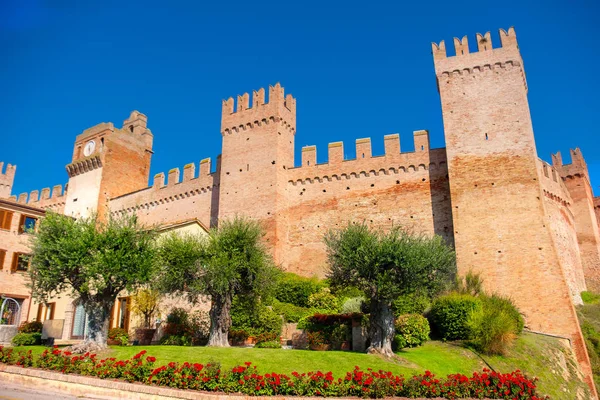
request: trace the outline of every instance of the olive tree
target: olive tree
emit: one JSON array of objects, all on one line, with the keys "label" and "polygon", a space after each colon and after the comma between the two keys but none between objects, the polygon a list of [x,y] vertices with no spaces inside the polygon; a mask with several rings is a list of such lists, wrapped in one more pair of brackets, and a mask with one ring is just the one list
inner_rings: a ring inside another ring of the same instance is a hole
[{"label": "olive tree", "polygon": [[258,297],[273,284],[278,271],[262,242],[263,231],[259,223],[243,218],[237,217],[231,220],[221,221],[219,227],[211,230],[206,238],[192,235],[179,235],[174,233],[162,239],[160,247],[161,270],[158,279],[158,285],[164,293],[184,293],[191,302],[199,302],[206,296],[210,297],[211,305],[209,313],[211,324],[208,346],[228,347],[228,333],[231,326],[231,308],[234,295],[247,298]]},{"label": "olive tree", "polygon": [[393,228],[387,233],[380,230],[372,230],[363,224],[349,224],[345,229],[328,231],[324,239],[326,244],[329,267],[328,277],[333,287],[354,286],[364,291],[370,302],[370,323],[369,334],[371,342],[368,352],[392,355],[392,344],[394,333],[394,317],[391,306],[393,300],[399,296],[415,293],[424,293],[432,296],[446,289],[453,281],[456,271],[454,251],[438,236],[431,237],[412,234],[400,228]]},{"label": "olive tree", "polygon": [[106,342],[111,311],[118,293],[126,289],[131,290],[149,281],[153,271],[156,253],[155,238],[155,231],[139,226],[136,216],[128,216],[118,219],[110,218],[105,222],[99,221],[95,215],[88,218],[76,219],[49,211],[41,221],[37,232],[33,232],[32,241],[32,254],[30,271],[32,294],[40,302],[46,302],[51,298],[67,293],[80,301],[86,313],[87,319],[87,335],[82,345],[76,347],[82,351],[106,347]]}]

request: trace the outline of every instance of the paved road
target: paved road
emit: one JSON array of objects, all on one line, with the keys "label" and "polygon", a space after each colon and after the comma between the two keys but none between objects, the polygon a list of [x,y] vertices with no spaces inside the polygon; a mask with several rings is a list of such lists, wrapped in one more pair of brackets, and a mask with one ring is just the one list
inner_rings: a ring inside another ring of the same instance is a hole
[{"label": "paved road", "polygon": [[16,385],[0,382],[0,400],[65,400],[88,399],[96,399],[98,398],[83,396],[85,397],[77,397],[53,391],[46,391],[38,389],[32,389],[26,388]]}]

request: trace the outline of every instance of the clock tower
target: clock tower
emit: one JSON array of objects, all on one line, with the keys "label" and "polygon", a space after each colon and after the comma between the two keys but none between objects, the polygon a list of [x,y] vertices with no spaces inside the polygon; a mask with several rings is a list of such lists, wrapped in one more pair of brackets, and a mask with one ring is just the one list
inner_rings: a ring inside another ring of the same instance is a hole
[{"label": "clock tower", "polygon": [[97,212],[100,219],[106,218],[108,201],[112,198],[147,187],[151,162],[153,135],[147,127],[147,116],[134,110],[128,119],[124,121],[122,128],[115,128],[112,123],[101,123],[86,130],[77,136],[74,147],[72,162],[66,166],[69,177],[67,196],[65,207],[65,214],[75,217],[87,217],[92,213]]}]

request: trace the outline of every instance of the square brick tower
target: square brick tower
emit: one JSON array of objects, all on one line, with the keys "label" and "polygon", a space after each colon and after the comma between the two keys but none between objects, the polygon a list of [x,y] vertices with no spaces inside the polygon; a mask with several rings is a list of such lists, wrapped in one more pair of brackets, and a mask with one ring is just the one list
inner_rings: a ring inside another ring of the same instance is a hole
[{"label": "square brick tower", "polygon": [[109,199],[147,187],[150,169],[153,137],[147,126],[147,116],[134,110],[121,129],[117,128],[111,123],[102,123],[86,130],[76,138],[72,162],[66,166],[69,177],[67,196],[64,213],[77,217],[87,217],[93,212],[97,212],[100,219],[105,218]]},{"label": "square brick tower", "polygon": [[241,214],[261,220],[267,233],[266,239],[277,262],[279,260],[277,239],[283,235],[284,223],[280,212],[284,206],[287,169],[294,167],[294,138],[296,130],[296,101],[291,94],[284,95],[284,89],[279,83],[269,87],[268,101],[266,101],[264,88],[253,92],[251,107],[248,93],[238,96],[235,111],[233,98],[223,101],[221,131],[223,139],[220,173],[219,220]]},{"label": "square brick tower", "polygon": [[545,210],[532,125],[527,96],[527,86],[523,64],[514,29],[500,30],[501,47],[492,49],[491,34],[477,35],[477,52],[470,53],[466,37],[453,40],[457,56],[447,57],[444,42],[433,44],[433,56],[441,99],[449,172],[455,243],[459,273],[463,274],[470,270],[481,273],[487,290],[512,297],[525,316],[527,325],[531,330],[557,334],[570,339],[591,390],[595,393],[589,359],[574,309],[572,295],[565,276],[567,262],[557,249]]}]

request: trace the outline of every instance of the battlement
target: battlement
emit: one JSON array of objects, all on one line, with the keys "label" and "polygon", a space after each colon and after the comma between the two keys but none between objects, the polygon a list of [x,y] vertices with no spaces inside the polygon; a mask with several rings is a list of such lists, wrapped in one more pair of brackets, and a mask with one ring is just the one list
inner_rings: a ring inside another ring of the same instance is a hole
[{"label": "battlement", "polygon": [[[344,143],[340,141],[334,142],[328,144],[328,162],[324,164],[334,165],[338,165],[349,160],[345,159],[344,154]],[[398,134],[384,135],[384,144],[385,152],[384,157],[395,157],[401,152],[400,143],[400,138]],[[356,161],[367,160],[373,158],[372,153],[371,138],[356,139]],[[415,148],[414,153],[422,153],[430,151],[429,133],[426,129],[413,132]],[[317,147],[313,145],[302,147],[302,162],[299,168],[306,167],[311,167],[323,164],[317,164]],[[412,152],[403,154],[412,154]]]},{"label": "battlement", "polygon": [[11,195],[12,188],[16,171],[16,165],[8,164],[4,170],[4,162],[0,162],[0,198],[9,198]]},{"label": "battlement", "polygon": [[51,188],[43,188],[40,196],[40,191],[34,190],[29,193],[21,193],[18,197],[14,196],[15,201],[19,203],[24,204],[43,209],[51,209],[57,212],[62,212],[64,206],[66,201],[67,189],[66,185],[63,191],[63,185],[56,185]]},{"label": "battlement", "polygon": [[196,178],[195,173],[196,167],[194,163],[189,163],[184,166],[183,176],[183,180],[180,181],[180,168],[174,168],[170,169],[167,175],[167,180],[165,185],[165,172],[157,173],[154,177],[152,188],[156,190],[166,187],[170,187],[178,184],[183,183],[197,179],[202,181],[211,176],[211,158],[206,158],[201,160],[199,166],[199,173]]},{"label": "battlement", "polygon": [[448,76],[455,74],[461,75],[464,74],[479,73],[494,69],[503,68],[522,67],[522,61],[518,45],[514,28],[512,27],[507,30],[499,29],[501,46],[497,48],[493,48],[491,36],[489,32],[482,34],[476,33],[477,47],[477,51],[470,52],[468,41],[468,37],[464,36],[462,39],[454,38],[455,56],[448,56],[445,43],[443,40],[438,44],[432,42],[432,50],[434,61],[436,74],[438,78],[444,74]]},{"label": "battlement", "polygon": [[371,138],[356,139],[356,159],[344,159],[344,142],[333,142],[328,144],[328,163],[317,164],[317,146],[306,146],[302,148],[302,165],[289,170],[288,182],[294,185],[299,183],[329,181],[333,179],[345,179],[374,176],[423,171],[447,171],[445,149],[430,149],[428,130],[414,131],[415,151],[400,153],[400,142],[398,134],[386,135],[384,139],[385,154],[381,156],[372,156]]},{"label": "battlement", "polygon": [[296,99],[290,94],[285,95],[283,87],[278,83],[274,86],[269,86],[268,99],[265,99],[265,88],[253,92],[251,106],[249,93],[237,96],[237,103],[234,103],[234,98],[230,98],[222,101],[222,115],[221,132],[223,136],[233,133],[272,123],[280,124],[294,134],[296,129]]},{"label": "battlement", "polygon": [[561,153],[552,154],[552,164],[560,174],[561,178],[565,179],[575,177],[584,177],[589,180],[588,168],[581,151],[578,147],[574,149],[570,149],[571,163],[569,164],[563,164]]}]

